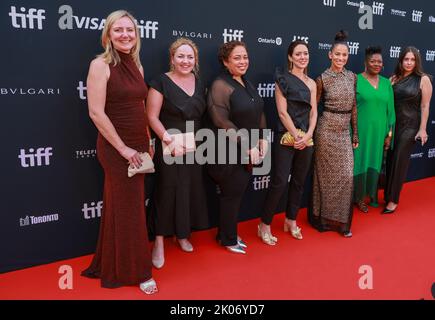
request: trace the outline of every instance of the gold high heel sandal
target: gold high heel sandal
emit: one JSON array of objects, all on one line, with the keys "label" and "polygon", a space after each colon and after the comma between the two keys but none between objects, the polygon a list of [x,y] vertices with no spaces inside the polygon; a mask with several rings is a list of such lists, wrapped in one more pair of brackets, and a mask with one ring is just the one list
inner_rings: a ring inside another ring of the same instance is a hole
[{"label": "gold high heel sandal", "polygon": [[272,246],[275,245],[278,240],[278,239],[268,232],[262,232],[260,223],[258,226],[258,230],[257,234],[259,238],[260,237],[264,243]]},{"label": "gold high heel sandal", "polygon": [[296,229],[291,229],[290,225],[286,222],[284,224],[284,232],[289,232],[290,230],[291,235],[295,238],[299,240],[302,240],[303,238],[300,227],[296,227]]}]

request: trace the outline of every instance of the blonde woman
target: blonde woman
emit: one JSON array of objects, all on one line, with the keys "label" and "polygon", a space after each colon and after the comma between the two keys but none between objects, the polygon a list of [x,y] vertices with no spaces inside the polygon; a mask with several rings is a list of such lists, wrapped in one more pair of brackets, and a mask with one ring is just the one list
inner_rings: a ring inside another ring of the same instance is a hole
[{"label": "blonde woman", "polygon": [[144,101],[147,97],[148,89],[143,79],[143,69],[139,61],[140,39],[135,21],[131,14],[123,10],[112,12],[108,17],[102,33],[102,45],[105,51],[91,62],[87,82],[89,114],[98,130],[97,147],[97,156],[103,168],[105,177],[104,185],[103,210],[96,253],[90,266],[81,274],[91,278],[101,278],[101,287],[112,288],[123,286],[138,285],[145,294],[157,293],[157,286],[151,275],[151,257],[149,249],[144,202],[144,174],[137,174],[130,178],[126,174],[129,165],[138,166],[142,163],[138,153],[148,151],[149,145],[149,137],[144,106]]}]

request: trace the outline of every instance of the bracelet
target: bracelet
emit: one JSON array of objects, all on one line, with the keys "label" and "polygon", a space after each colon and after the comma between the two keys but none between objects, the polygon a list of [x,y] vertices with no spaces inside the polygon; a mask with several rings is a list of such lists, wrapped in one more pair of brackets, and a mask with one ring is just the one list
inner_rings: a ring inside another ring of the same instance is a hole
[{"label": "bracelet", "polygon": [[389,131],[388,133],[388,137],[392,137],[392,131]]}]

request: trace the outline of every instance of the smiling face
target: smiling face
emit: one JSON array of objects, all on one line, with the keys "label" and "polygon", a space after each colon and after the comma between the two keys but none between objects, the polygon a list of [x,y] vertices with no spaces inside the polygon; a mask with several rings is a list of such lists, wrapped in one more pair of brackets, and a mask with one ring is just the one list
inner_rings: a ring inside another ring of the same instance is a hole
[{"label": "smiling face", "polygon": [[240,77],[246,73],[249,66],[249,61],[248,54],[246,50],[243,46],[236,46],[231,52],[229,56],[228,57],[227,61],[223,61],[223,62],[225,66],[232,75],[236,77]]},{"label": "smiling face", "polygon": [[115,21],[110,29],[109,36],[113,46],[115,49],[124,53],[130,53],[132,49],[133,49],[137,42],[137,37],[135,25],[129,17],[125,16]]},{"label": "smiling face", "polygon": [[308,66],[309,60],[309,52],[307,46],[302,44],[298,44],[294,49],[291,56],[288,57],[293,66],[293,68],[304,69]]},{"label": "smiling face", "polygon": [[366,61],[366,63],[367,73],[375,75],[379,74],[381,71],[383,66],[383,62],[382,55],[378,53],[371,55]]},{"label": "smiling face", "polygon": [[408,52],[404,57],[403,61],[402,62],[402,67],[405,74],[408,74],[413,72],[416,65],[416,60],[415,56],[413,52]]},{"label": "smiling face", "polygon": [[344,44],[338,44],[333,47],[332,51],[329,52],[329,57],[331,61],[331,66],[333,69],[341,71],[344,67],[346,64],[348,60],[349,52],[348,47]]},{"label": "smiling face", "polygon": [[171,59],[171,63],[173,67],[174,72],[183,74],[187,74],[191,73],[194,67],[196,62],[195,53],[192,47],[186,44],[184,44],[177,48],[173,55]]}]

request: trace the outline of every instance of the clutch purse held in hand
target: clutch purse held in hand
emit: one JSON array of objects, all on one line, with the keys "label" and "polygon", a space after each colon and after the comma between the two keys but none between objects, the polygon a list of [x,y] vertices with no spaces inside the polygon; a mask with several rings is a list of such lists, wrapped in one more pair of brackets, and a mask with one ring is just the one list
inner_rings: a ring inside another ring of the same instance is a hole
[{"label": "clutch purse held in hand", "polygon": [[142,163],[140,167],[139,168],[133,167],[131,164],[128,168],[128,177],[132,177],[137,173],[143,174],[142,173],[155,173],[154,164],[149,154],[149,153],[144,152],[146,153],[139,153],[140,157],[141,157]]},{"label": "clutch purse held in hand", "polygon": [[[185,146],[186,153],[189,152],[195,151],[196,149],[195,139],[194,132],[188,132],[186,133],[172,134],[171,136],[174,138],[175,142],[176,142]],[[163,155],[171,155],[171,151],[169,145],[162,141]]]},{"label": "clutch purse held in hand", "polygon": [[[288,146],[294,146],[295,139],[294,138],[290,133],[291,132],[286,132],[281,138],[280,143],[281,145]],[[300,129],[297,129],[298,135],[299,136],[304,136],[306,133]],[[312,146],[314,145],[313,140],[311,137],[308,141],[308,146]]]}]

